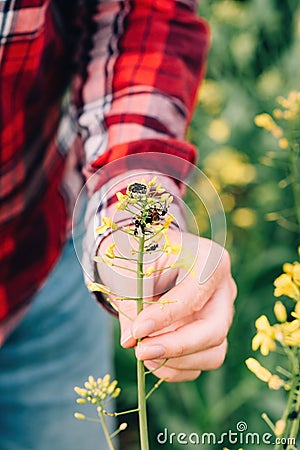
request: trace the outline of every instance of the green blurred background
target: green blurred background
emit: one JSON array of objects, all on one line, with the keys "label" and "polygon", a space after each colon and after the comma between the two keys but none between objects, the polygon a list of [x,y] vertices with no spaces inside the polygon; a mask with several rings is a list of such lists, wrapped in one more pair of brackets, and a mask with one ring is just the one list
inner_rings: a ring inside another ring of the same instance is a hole
[{"label": "green blurred background", "polygon": [[[237,422],[246,421],[249,432],[265,433],[270,431],[260,415],[265,410],[274,422],[281,416],[285,392],[272,391],[247,370],[243,360],[252,355],[251,340],[255,333],[254,320],[264,312],[273,321],[273,279],[281,273],[281,263],[297,259],[297,237],[288,210],[293,202],[287,178],[286,157],[273,137],[253,124],[255,115],[265,111],[271,113],[276,106],[276,97],[299,88],[300,62],[300,6],[298,0],[225,0],[217,1],[201,0],[200,11],[210,24],[212,40],[205,80],[199,93],[199,99],[189,131],[189,140],[199,148],[199,166],[212,180],[223,202],[228,224],[227,247],[232,257],[232,267],[239,291],[234,322],[230,332],[228,354],[224,365],[216,371],[203,373],[196,382],[176,384],[163,384],[149,401],[151,450],[165,448],[180,449],[184,446],[175,443],[163,445],[157,444],[156,437],[165,427],[171,432],[199,433],[214,432],[218,435],[229,430],[236,431]],[[136,406],[135,371],[135,361],[132,353],[119,348],[118,342],[119,336],[116,328],[116,349],[115,358],[116,376],[123,388],[118,407],[119,411]],[[121,434],[121,450],[134,450],[139,449],[135,415],[127,416],[129,428]],[[207,217],[199,210],[194,210],[202,236],[208,235]],[[268,445],[226,445],[231,448],[268,449]],[[222,449],[225,445],[188,445],[184,448]],[[265,364],[272,368],[271,358]],[[269,213],[282,211],[281,215]]]}]

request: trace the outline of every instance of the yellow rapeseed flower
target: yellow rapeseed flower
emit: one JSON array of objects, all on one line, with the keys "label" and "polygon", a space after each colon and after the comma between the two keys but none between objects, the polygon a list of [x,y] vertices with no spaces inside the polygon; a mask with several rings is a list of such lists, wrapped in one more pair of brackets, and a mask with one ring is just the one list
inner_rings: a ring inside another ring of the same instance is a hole
[{"label": "yellow rapeseed flower", "polygon": [[117,210],[125,210],[127,206],[129,197],[127,196],[129,195],[125,195],[121,192],[117,192],[116,194],[117,200],[118,198],[118,203],[116,203],[116,206],[115,206]]},{"label": "yellow rapeseed flower", "polygon": [[278,140],[278,144],[281,149],[288,149],[289,146],[289,142],[287,138],[281,138]]},{"label": "yellow rapeseed flower", "polygon": [[117,244],[113,243],[111,244],[107,247],[107,248],[105,252],[105,256],[111,259],[114,259],[115,258],[115,254],[114,249],[116,246],[116,245]]},{"label": "yellow rapeseed flower", "polygon": [[174,254],[178,254],[181,252],[182,248],[183,247],[179,244],[172,244],[169,237],[167,233],[165,233],[165,241],[162,251],[168,255]]},{"label": "yellow rapeseed flower", "polygon": [[146,271],[144,274],[144,276],[149,277],[153,274],[154,270],[155,270],[153,266],[150,266]]},{"label": "yellow rapeseed flower", "polygon": [[282,118],[289,121],[289,120],[293,120],[298,118],[299,117],[300,109],[300,92],[298,91],[291,91],[288,96],[287,98],[281,97],[277,97],[277,101],[280,106],[286,110],[282,112]]},{"label": "yellow rapeseed flower", "polygon": [[300,287],[300,264],[299,262],[295,262],[293,266],[293,280],[296,284],[296,285]]},{"label": "yellow rapeseed flower", "polygon": [[196,276],[196,272],[193,267],[194,267],[195,261],[195,257],[191,254],[187,254],[179,258],[173,263],[171,264],[171,268],[173,269],[180,268],[184,269],[193,276]]},{"label": "yellow rapeseed flower", "polygon": [[279,109],[277,108],[273,110],[273,114],[274,118],[279,119],[281,119],[283,116],[282,111]]},{"label": "yellow rapeseed flower", "polygon": [[108,258],[103,257],[102,260],[104,263],[110,266],[114,266],[113,265],[112,261]]},{"label": "yellow rapeseed flower", "polygon": [[85,420],[86,418],[87,417],[83,414],[78,412],[75,412],[74,415],[75,418],[79,420]]},{"label": "yellow rapeseed flower", "polygon": [[294,317],[300,321],[300,301],[299,301],[297,302],[296,302],[295,306],[295,310],[291,313],[293,317]]},{"label": "yellow rapeseed flower", "polygon": [[289,263],[284,263],[283,266],[283,271],[288,274],[292,275],[293,271],[293,264]]},{"label": "yellow rapeseed flower", "polygon": [[103,234],[110,228],[114,230],[118,230],[118,226],[113,222],[111,218],[107,217],[103,217],[102,220],[102,225],[96,228],[96,233],[99,234]]},{"label": "yellow rapeseed flower", "polygon": [[257,378],[265,382],[268,382],[272,376],[272,374],[269,370],[265,368],[254,358],[248,358],[245,362],[249,370],[255,374]]},{"label": "yellow rapeseed flower", "polygon": [[260,351],[262,355],[267,356],[270,351],[274,351],[276,349],[275,336],[275,331],[271,325],[270,325],[268,320],[266,316],[262,315],[256,320],[255,325],[257,329],[257,333],[252,340],[252,348],[255,352],[260,346]]},{"label": "yellow rapeseed flower", "polygon": [[279,377],[278,375],[274,374],[275,375],[271,375],[270,379],[268,381],[268,385],[270,389],[277,390],[284,386],[285,384],[284,380]]},{"label": "yellow rapeseed flower", "polygon": [[272,135],[276,138],[281,138],[281,137],[283,133],[282,127],[281,129],[279,126],[276,126],[276,127],[272,129]]},{"label": "yellow rapeseed flower", "polygon": [[284,420],[280,419],[281,420],[276,421],[275,426],[275,431],[274,431],[276,436],[280,436],[284,433],[286,425],[286,422]]},{"label": "yellow rapeseed flower", "polygon": [[300,294],[299,287],[294,283],[290,274],[284,273],[279,276],[274,282],[275,289],[274,292],[274,296],[277,297],[284,295],[289,297],[295,300],[300,300]]},{"label": "yellow rapeseed flower", "polygon": [[287,321],[287,312],[285,307],[281,301],[277,301],[274,306],[274,313],[278,321],[283,323]]},{"label": "yellow rapeseed flower", "polygon": [[270,389],[277,390],[284,386],[285,384],[284,380],[279,377],[279,376],[275,374],[273,375],[269,370],[264,367],[254,358],[248,358],[245,362],[249,370],[255,374],[257,378],[267,383]]},{"label": "yellow rapeseed flower", "polygon": [[268,131],[272,131],[273,129],[277,127],[277,126],[273,119],[270,115],[266,113],[262,113],[262,114],[257,115],[254,120],[255,124],[259,127],[261,127]]},{"label": "yellow rapeseed flower", "polygon": [[154,176],[150,181],[148,184],[149,189],[150,188],[155,186],[157,181],[157,176]]},{"label": "yellow rapeseed flower", "polygon": [[170,225],[175,219],[175,217],[171,214],[167,214],[169,215],[166,215],[163,226],[164,229],[168,229]]},{"label": "yellow rapeseed flower", "polygon": [[106,286],[102,284],[94,282],[93,282],[88,285],[88,289],[92,292],[100,292],[105,294],[109,294],[110,293],[110,289]]},{"label": "yellow rapeseed flower", "polygon": [[300,346],[300,321],[296,319],[290,322],[287,322],[283,324],[281,324],[281,334],[280,338],[282,339],[282,344],[289,346],[293,346],[297,347]]}]

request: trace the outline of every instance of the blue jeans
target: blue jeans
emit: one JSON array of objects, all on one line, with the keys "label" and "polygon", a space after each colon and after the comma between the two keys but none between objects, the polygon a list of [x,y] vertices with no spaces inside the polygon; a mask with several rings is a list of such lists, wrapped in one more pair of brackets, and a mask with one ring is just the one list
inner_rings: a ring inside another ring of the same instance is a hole
[{"label": "blue jeans", "polygon": [[60,259],[41,291],[36,295],[27,315],[10,336],[0,352],[0,450],[103,450],[107,448],[100,425],[90,422],[76,420],[73,416],[75,410],[96,417],[95,406],[76,405],[76,395],[73,390],[74,385],[82,386],[89,375],[102,376],[111,371],[111,353],[112,346],[110,317],[91,297],[84,284],[80,265],[75,255],[73,245],[70,241],[66,246]]}]

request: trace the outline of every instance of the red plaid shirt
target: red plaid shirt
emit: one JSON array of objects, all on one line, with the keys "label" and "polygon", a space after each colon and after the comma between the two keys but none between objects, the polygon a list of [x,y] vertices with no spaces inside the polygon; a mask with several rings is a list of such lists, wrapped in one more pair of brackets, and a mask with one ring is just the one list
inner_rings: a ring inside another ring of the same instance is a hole
[{"label": "red plaid shirt", "polygon": [[0,213],[1,242],[0,249],[0,319],[3,325],[26,304],[41,285],[60,254],[67,235],[68,223],[76,195],[81,187],[83,176],[87,177],[109,162],[131,153],[152,151],[169,152],[190,161],[195,160],[195,149],[183,140],[203,71],[208,41],[208,30],[204,21],[196,16],[194,0],[126,0],[122,1],[94,0],[5,0],[0,2],[0,93],[1,115],[0,140],[1,144]]}]

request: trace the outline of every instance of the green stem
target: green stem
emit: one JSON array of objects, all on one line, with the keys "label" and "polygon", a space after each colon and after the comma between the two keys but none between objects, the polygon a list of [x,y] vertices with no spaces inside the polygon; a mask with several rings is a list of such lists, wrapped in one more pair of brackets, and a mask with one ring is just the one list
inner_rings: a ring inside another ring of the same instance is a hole
[{"label": "green stem", "polygon": [[117,416],[133,413],[138,412],[139,410],[138,408],[134,408],[134,409],[123,411],[115,413],[114,414],[115,418]]},{"label": "green stem", "polygon": [[159,381],[155,383],[155,384],[150,390],[147,394],[146,396],[146,400],[152,395],[155,390],[157,390],[161,384],[165,381],[164,379],[160,379]]},{"label": "green stem", "polygon": [[289,153],[289,166],[291,182],[294,200],[295,209],[298,231],[299,235],[300,233],[300,177],[298,163],[299,165],[298,151],[292,146]]},{"label": "green stem", "polygon": [[[295,418],[290,427],[289,420],[289,416],[293,410],[299,411],[300,407],[300,396],[298,388],[299,380],[299,362],[297,354],[297,349],[294,351],[289,350],[287,353],[289,357],[291,365],[292,379],[291,388],[289,392],[288,398],[285,409],[283,415],[281,419],[286,423],[285,429],[280,438],[286,438],[289,443],[291,438],[296,440],[299,427],[299,421],[300,417]],[[282,444],[278,442],[275,446],[274,450],[279,450],[282,448]],[[287,450],[290,450],[294,449],[294,445],[290,444],[292,445],[288,445]]]},{"label": "green stem", "polygon": [[167,363],[168,359],[167,357],[159,366],[152,370],[149,370],[145,372],[145,375],[152,374],[156,371],[163,367],[166,363]]},{"label": "green stem", "polygon": [[[299,389],[300,377],[299,370],[300,372],[299,361],[298,349],[295,349],[294,353],[293,368],[293,374],[294,374],[290,396],[292,399],[291,403],[292,411],[289,411],[289,413],[294,412],[298,415],[294,418],[291,425],[289,435],[288,437],[296,442],[297,434],[298,434],[300,417],[299,418],[300,410],[300,393]],[[295,447],[292,445],[287,447],[287,450],[291,450]]]},{"label": "green stem", "polygon": [[109,450],[115,450],[115,448],[112,442],[110,434],[107,427],[104,414],[102,410],[100,412],[98,409],[98,415],[100,419],[103,430],[108,446]]},{"label": "green stem", "polygon": [[[140,433],[140,438],[141,450],[149,450],[147,421],[146,400],[145,374],[145,370],[143,361],[139,360],[137,362],[137,372],[138,394],[139,423]],[[137,269],[137,294],[138,298],[137,303],[137,313],[140,313],[143,309],[143,264],[145,237],[143,234],[139,239],[139,247]]]},{"label": "green stem", "polygon": [[113,259],[120,259],[126,261],[132,261],[137,262],[137,259],[133,258],[122,257],[120,256],[115,255],[115,258]]}]

